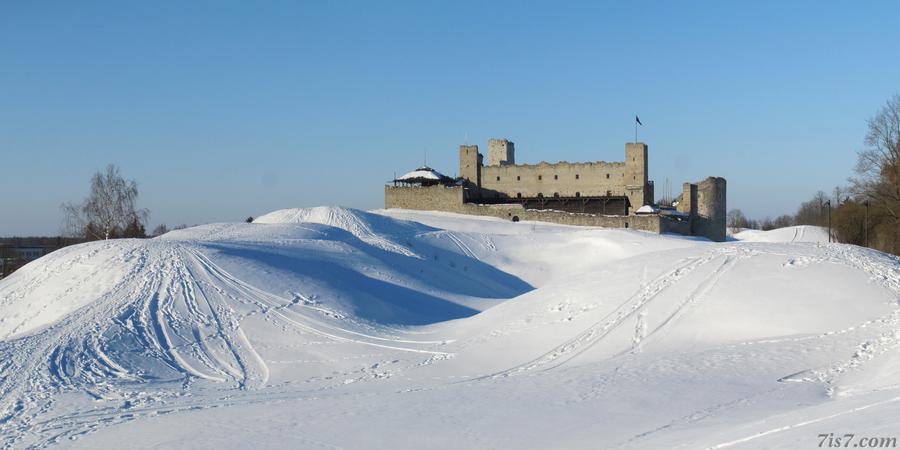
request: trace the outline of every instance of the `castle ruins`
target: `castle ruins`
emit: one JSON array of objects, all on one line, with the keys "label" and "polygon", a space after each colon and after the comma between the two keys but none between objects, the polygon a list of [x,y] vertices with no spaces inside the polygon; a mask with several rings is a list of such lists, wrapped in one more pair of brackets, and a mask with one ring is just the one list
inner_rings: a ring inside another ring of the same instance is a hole
[{"label": "castle ruins", "polygon": [[444,211],[498,217],[514,221],[529,220],[575,225],[628,228],[655,232],[702,236],[715,241],[725,241],[726,183],[724,178],[710,177],[696,183],[684,183],[682,193],[672,207],[654,204],[654,182],[648,179],[648,146],[643,143],[626,143],[624,162],[605,162],[516,164],[514,143],[505,139],[489,139],[486,166],[477,145],[460,145],[460,177],[454,179],[443,175],[425,166],[394,180],[385,187],[385,208]]}]

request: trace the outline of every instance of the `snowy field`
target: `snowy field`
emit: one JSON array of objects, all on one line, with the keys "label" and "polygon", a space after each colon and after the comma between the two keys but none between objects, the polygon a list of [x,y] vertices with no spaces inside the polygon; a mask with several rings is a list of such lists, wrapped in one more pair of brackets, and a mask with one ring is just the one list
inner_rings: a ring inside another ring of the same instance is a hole
[{"label": "snowy field", "polygon": [[747,242],[761,242],[784,243],[807,242],[816,242],[827,243],[829,242],[827,229],[815,226],[801,225],[766,231],[750,229],[745,229],[733,235],[734,239]]},{"label": "snowy field", "polygon": [[826,434],[900,438],[900,260],[875,251],[822,241],[823,231],[810,227],[740,233],[726,243],[628,230],[583,228],[455,215],[391,210],[370,212],[325,207],[274,212],[248,224],[213,224],[172,232],[155,239],[96,242],[65,248],[33,262],[0,283],[0,443],[7,447],[161,448],[818,448]]}]

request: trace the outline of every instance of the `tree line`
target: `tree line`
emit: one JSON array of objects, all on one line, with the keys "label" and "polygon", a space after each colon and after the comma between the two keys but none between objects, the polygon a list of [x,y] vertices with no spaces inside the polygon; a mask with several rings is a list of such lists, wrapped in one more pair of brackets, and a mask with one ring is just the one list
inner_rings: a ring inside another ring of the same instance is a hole
[{"label": "tree line", "polygon": [[853,176],[848,179],[848,185],[835,187],[831,197],[820,190],[809,200],[802,203],[795,214],[757,220],[748,219],[739,209],[729,211],[727,217],[728,227],[735,231],[742,228],[749,228],[766,230],[795,225],[811,225],[829,227],[835,241],[869,247],[900,256],[900,95],[893,95],[875,116],[867,121],[868,126],[864,141],[865,146],[857,152],[857,160]]}]

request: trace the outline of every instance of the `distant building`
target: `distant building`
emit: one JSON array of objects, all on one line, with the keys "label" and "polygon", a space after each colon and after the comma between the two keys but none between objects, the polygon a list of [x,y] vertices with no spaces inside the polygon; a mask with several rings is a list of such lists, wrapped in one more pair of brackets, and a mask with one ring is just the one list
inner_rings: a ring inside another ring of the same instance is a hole
[{"label": "distant building", "polygon": [[476,145],[460,145],[460,177],[453,179],[442,175],[430,168],[423,167],[392,181],[392,185],[385,186],[385,208],[447,211],[468,214],[493,216],[514,220],[533,220],[576,225],[633,228],[661,233],[668,232],[704,236],[716,241],[725,240],[726,185],[725,178],[709,177],[697,183],[686,183],[677,210],[658,208],[654,203],[654,184],[648,177],[648,146],[643,143],[626,143],[623,162],[597,162],[516,164],[514,143],[505,139],[491,139],[488,143],[488,165]]},{"label": "distant building", "polygon": [[15,253],[19,259],[29,262],[37,259],[41,257],[48,252],[46,246],[17,246],[11,248]]},{"label": "distant building", "polygon": [[10,245],[0,243],[0,278],[7,276],[23,265],[35,260],[55,249],[44,245]]}]

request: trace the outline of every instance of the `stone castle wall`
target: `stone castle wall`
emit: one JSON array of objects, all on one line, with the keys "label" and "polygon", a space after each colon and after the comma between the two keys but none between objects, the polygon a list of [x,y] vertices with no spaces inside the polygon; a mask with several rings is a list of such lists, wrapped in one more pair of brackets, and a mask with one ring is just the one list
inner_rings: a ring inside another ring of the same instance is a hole
[{"label": "stone castle wall", "polygon": [[538,221],[568,225],[589,226],[613,228],[630,228],[658,233],[671,232],[686,234],[687,223],[678,223],[667,218],[656,215],[638,216],[611,216],[584,214],[547,210],[527,210],[520,204],[483,205],[472,203],[465,203],[465,189],[461,187],[432,186],[428,187],[401,187],[385,186],[385,208],[440,211],[452,212],[464,214],[495,217],[507,220]]},{"label": "stone castle wall", "polygon": [[418,210],[427,210],[444,211],[464,213],[465,191],[462,187],[457,186],[451,187],[437,185],[425,187],[403,187],[385,186],[385,208],[392,208]]},{"label": "stone castle wall", "polygon": [[[664,233],[668,232],[701,236],[717,241],[725,241],[726,187],[725,178],[711,177],[697,183],[684,183],[681,201],[677,208],[686,215],[683,221],[656,214],[637,216],[632,212],[641,205],[653,204],[653,185],[648,182],[648,167],[647,146],[642,143],[626,143],[625,162],[612,162],[515,164],[513,142],[492,139],[489,144],[491,164],[485,166],[476,145],[460,145],[460,176],[463,180],[463,186],[385,187],[385,208],[444,211],[466,214],[490,216],[507,219],[543,221],[571,225],[628,228]],[[520,204],[479,204],[479,199],[554,196],[564,197],[627,196],[632,207],[630,215],[611,215],[585,214],[546,210],[527,210]]]},{"label": "stone castle wall", "polygon": [[585,196],[625,195],[625,164],[601,162],[575,163],[562,162],[555,164],[542,163],[531,165],[526,164],[482,167],[481,188],[485,197],[536,197],[540,194],[547,198],[557,194],[564,197]]},{"label": "stone castle wall", "polygon": [[484,198],[546,197],[611,196],[628,196],[632,210],[653,202],[653,192],[648,180],[648,146],[642,143],[626,143],[625,162],[549,163],[543,162],[536,164],[512,164],[514,157],[513,142],[491,139],[489,143],[489,164],[483,167],[477,159],[477,146],[460,146],[460,173],[478,189],[477,196]]}]

